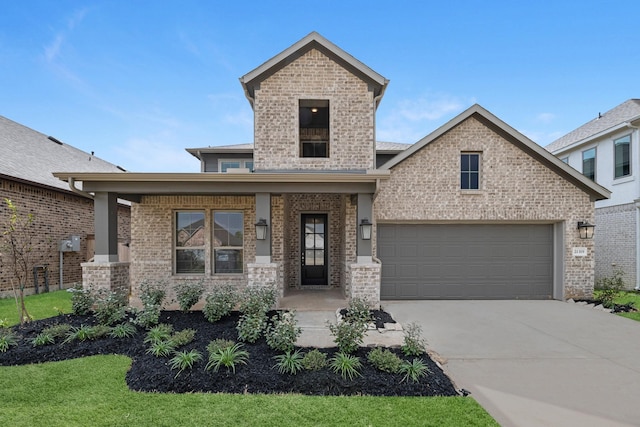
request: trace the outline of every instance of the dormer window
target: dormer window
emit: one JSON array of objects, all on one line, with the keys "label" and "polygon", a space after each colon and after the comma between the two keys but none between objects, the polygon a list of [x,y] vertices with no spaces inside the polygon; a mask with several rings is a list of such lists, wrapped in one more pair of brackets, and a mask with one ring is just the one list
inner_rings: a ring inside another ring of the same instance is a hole
[{"label": "dormer window", "polygon": [[314,157],[325,158],[329,157],[329,100],[299,100],[299,123],[300,157]]}]

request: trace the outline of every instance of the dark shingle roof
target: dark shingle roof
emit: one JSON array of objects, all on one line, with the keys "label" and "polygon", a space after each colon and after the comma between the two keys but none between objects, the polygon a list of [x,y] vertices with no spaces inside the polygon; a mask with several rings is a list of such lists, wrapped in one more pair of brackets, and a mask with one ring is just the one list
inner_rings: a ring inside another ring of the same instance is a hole
[{"label": "dark shingle roof", "polygon": [[20,124],[0,116],[0,174],[37,184],[69,191],[68,184],[53,176],[52,172],[123,172],[117,166],[94,156]]},{"label": "dark shingle roof", "polygon": [[599,117],[592,120],[572,131],[546,146],[547,150],[553,153],[580,141],[607,130],[625,122],[636,119],[640,116],[640,99],[630,99],[625,102],[606,112]]}]

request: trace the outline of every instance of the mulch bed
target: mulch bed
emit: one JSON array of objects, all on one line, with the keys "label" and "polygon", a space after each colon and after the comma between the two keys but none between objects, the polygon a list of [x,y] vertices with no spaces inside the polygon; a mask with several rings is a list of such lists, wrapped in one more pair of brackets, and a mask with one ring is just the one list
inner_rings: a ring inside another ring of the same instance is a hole
[{"label": "mulch bed", "polygon": [[[177,311],[163,311],[159,322],[172,324],[176,331],[191,328],[197,331],[193,342],[179,350],[197,349],[202,355],[204,360],[195,363],[193,369],[185,371],[176,376],[177,371],[169,368],[169,358],[156,357],[147,353],[147,345],[143,343],[146,333],[141,327],[132,338],[117,339],[109,337],[91,341],[56,344],[34,347],[30,341],[44,328],[55,324],[66,323],[76,326],[96,324],[93,316],[64,315],[31,323],[22,328],[18,326],[13,329],[19,336],[19,344],[0,354],[0,365],[19,365],[63,360],[101,354],[118,354],[132,357],[132,366],[126,376],[126,381],[130,389],[140,391],[185,393],[190,392],[260,393],[298,393],[308,395],[440,396],[455,396],[459,395],[451,381],[438,366],[425,354],[420,357],[428,367],[430,373],[418,382],[402,381],[403,375],[386,373],[376,369],[367,362],[368,348],[361,348],[355,353],[362,363],[361,376],[351,380],[343,378],[328,368],[317,371],[302,371],[296,375],[280,374],[277,369],[273,357],[279,354],[267,346],[265,339],[261,338],[254,344],[245,343],[244,348],[250,355],[246,365],[238,365],[234,373],[223,368],[216,372],[205,370],[208,354],[205,348],[212,339],[221,338],[237,341],[236,325],[239,317],[238,312],[216,323],[209,323],[199,311],[185,313]],[[328,359],[334,355],[336,348],[319,349],[326,353]],[[375,315],[389,324],[392,320],[380,312]],[[390,349],[402,358],[406,359],[399,349]]]},{"label": "mulch bed", "polygon": [[[614,304],[612,308],[611,308],[613,313],[628,312],[636,312],[638,311],[631,302],[626,304]],[[585,302],[588,304],[592,304],[596,306],[603,304],[603,301],[599,300],[589,299],[578,299],[573,301],[576,303]]]}]

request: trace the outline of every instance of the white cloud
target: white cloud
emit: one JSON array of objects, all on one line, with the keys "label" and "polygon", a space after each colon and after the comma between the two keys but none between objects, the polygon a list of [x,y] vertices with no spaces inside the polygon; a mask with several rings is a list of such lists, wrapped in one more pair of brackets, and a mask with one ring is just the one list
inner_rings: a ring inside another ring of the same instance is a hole
[{"label": "white cloud", "polygon": [[547,124],[548,123],[552,122],[556,117],[553,113],[544,112],[539,114],[536,117],[536,121]]},{"label": "white cloud", "polygon": [[62,44],[64,40],[64,36],[59,32],[50,43],[44,47],[44,56],[47,62],[51,63],[57,59],[60,54]]}]

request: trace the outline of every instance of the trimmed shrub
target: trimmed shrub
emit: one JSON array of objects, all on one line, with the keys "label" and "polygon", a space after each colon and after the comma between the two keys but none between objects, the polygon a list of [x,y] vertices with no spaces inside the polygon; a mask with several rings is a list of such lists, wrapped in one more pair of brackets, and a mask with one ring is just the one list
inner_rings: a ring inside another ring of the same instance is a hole
[{"label": "trimmed shrub", "polygon": [[394,373],[395,374],[400,372],[403,362],[396,354],[387,349],[384,349],[380,347],[376,347],[368,352],[367,359],[371,365],[372,365],[377,369],[384,372]]},{"label": "trimmed shrub", "polygon": [[326,354],[322,352],[317,349],[313,349],[305,354],[302,360],[302,364],[304,369],[313,371],[323,369],[327,364],[327,358]]},{"label": "trimmed shrub", "polygon": [[203,314],[208,321],[214,323],[231,313],[238,301],[239,297],[238,292],[230,284],[215,288],[206,298],[206,302],[203,308]]},{"label": "trimmed shrub", "polygon": [[85,289],[83,288],[82,284],[75,284],[74,287],[69,289],[72,294],[71,303],[72,301],[72,313],[75,315],[84,315],[88,314],[91,310],[94,303],[94,297],[91,288]]},{"label": "trimmed shrub", "polygon": [[204,285],[203,281],[199,281],[195,282],[187,282],[179,283],[173,287],[176,293],[176,297],[181,311],[186,312],[190,310],[200,299],[204,292]]},{"label": "trimmed shrub", "polygon": [[94,315],[100,325],[112,325],[121,322],[126,316],[126,299],[122,294],[112,291],[104,289],[99,289],[95,297],[95,302]]},{"label": "trimmed shrub", "polygon": [[289,352],[293,351],[297,339],[303,330],[298,326],[295,317],[295,311],[291,311],[289,312],[279,313],[271,318],[271,324],[267,326],[265,333],[267,343],[271,349],[285,352]]}]

